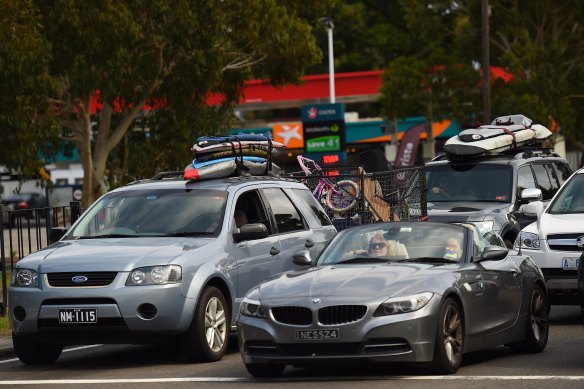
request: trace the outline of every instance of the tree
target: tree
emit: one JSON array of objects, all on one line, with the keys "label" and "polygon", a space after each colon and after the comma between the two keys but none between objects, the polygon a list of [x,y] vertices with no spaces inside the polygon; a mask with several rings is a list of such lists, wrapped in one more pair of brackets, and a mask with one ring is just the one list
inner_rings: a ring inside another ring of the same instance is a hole
[{"label": "tree", "polygon": [[[173,2],[154,0],[81,2],[74,0],[64,0],[51,4],[35,0],[40,20],[38,29],[45,44],[50,47],[49,73],[57,86],[49,97],[50,106],[65,130],[63,136],[75,142],[79,151],[84,173],[83,205],[87,206],[105,190],[104,178],[112,152],[136,125],[137,121],[152,123],[159,113],[165,113],[174,127],[139,129],[152,136],[177,132],[183,140],[189,129],[192,141],[200,133],[215,133],[221,131],[216,125],[230,113],[231,104],[238,101],[245,81],[253,78],[268,79],[275,85],[298,81],[307,67],[320,60],[322,55],[312,34],[313,24],[326,10],[327,2],[305,2],[293,0],[224,1],[202,0],[198,1],[178,0]],[[208,96],[213,93],[223,94],[223,105],[212,112],[206,106]],[[95,91],[99,91],[99,109],[94,117],[91,105]],[[158,140],[154,140],[159,148],[171,153]],[[205,111],[204,120],[192,116]],[[182,145],[188,152],[192,142]],[[147,113],[143,110],[148,106],[153,107]],[[200,129],[200,123],[208,126]]]},{"label": "tree", "polygon": [[50,78],[47,71],[49,43],[42,37],[39,25],[40,19],[31,0],[12,1],[7,0],[0,2],[0,66],[0,139],[0,165],[20,173],[23,178],[42,178],[38,173],[45,163],[42,157],[52,157],[56,151],[52,146],[57,139],[57,127],[48,112],[44,97],[50,88]]}]

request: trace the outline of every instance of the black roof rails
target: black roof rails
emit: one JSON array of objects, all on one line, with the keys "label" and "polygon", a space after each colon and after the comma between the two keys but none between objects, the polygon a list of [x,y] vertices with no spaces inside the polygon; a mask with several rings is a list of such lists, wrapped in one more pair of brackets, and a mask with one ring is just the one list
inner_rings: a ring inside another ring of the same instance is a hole
[{"label": "black roof rails", "polygon": [[172,178],[182,178],[184,174],[184,171],[166,171],[164,172],[160,172],[155,175],[151,178],[149,179],[154,180],[160,180]]}]

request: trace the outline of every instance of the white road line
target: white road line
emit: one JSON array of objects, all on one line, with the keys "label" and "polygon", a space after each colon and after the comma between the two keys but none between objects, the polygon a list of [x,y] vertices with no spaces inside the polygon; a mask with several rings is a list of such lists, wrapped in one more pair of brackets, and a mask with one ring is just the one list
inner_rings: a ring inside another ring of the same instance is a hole
[{"label": "white road line", "polygon": [[[0,381],[0,385],[46,385],[55,384],[59,385],[70,384],[109,384],[132,383],[153,383],[186,382],[252,382],[257,380],[253,378],[235,377],[189,377],[185,378],[167,378],[123,379],[81,379],[77,380],[73,379],[67,380],[22,380]],[[394,377],[357,377],[362,380],[414,380],[429,381],[433,380],[448,381],[462,381],[466,380],[477,381],[495,381],[518,380],[528,380],[535,381],[540,380],[549,381],[553,380],[566,381],[584,381],[584,376],[398,376]],[[356,377],[321,377],[317,378],[311,377],[297,377],[289,379],[286,378],[274,379],[273,382],[301,381],[353,381]]]},{"label": "white road line", "polygon": [[[77,347],[64,349],[63,352],[64,353],[68,352],[81,350],[91,348],[102,346],[102,344],[96,344],[94,345],[81,346]],[[0,365],[1,364],[18,361],[20,360],[17,358],[12,358],[14,359],[9,359],[0,361]],[[1,381],[0,383],[1,385]]]}]

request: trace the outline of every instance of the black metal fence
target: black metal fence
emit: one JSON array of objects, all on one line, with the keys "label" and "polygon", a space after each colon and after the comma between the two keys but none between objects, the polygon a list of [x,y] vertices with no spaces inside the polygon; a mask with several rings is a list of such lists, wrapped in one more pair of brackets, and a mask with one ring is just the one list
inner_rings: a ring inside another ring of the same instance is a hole
[{"label": "black metal fence", "polygon": [[2,289],[0,305],[0,317],[5,315],[8,285],[7,277],[12,274],[15,264],[18,260],[31,253],[39,250],[50,244],[50,232],[52,227],[70,227],[79,217],[81,210],[79,202],[71,202],[69,206],[51,207],[34,209],[12,210],[5,210],[0,204],[0,231],[2,238],[0,242],[0,269],[2,278],[0,284]]},{"label": "black metal fence", "polygon": [[[427,219],[426,183],[424,166],[419,167],[401,168],[389,172],[367,173],[359,167],[324,168],[317,174],[307,175],[303,172],[295,172],[287,175],[301,181],[312,191],[314,196],[320,201],[323,207],[339,231],[357,225],[391,221],[422,221]],[[338,197],[344,197],[344,202],[340,201],[332,204],[328,195],[331,190],[339,192]],[[353,204],[349,204],[351,197],[355,198]],[[346,181],[354,182],[354,186],[346,183]]]}]

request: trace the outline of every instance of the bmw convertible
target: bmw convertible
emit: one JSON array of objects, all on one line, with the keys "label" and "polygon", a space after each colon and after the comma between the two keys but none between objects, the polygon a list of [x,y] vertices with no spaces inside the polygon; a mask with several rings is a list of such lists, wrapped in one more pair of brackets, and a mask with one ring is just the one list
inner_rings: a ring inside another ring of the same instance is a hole
[{"label": "bmw convertible", "polygon": [[291,258],[294,263],[306,266],[305,270],[283,273],[250,290],[242,301],[238,318],[238,337],[241,355],[248,372],[254,376],[279,376],[288,365],[314,365],[320,362],[416,362],[438,374],[453,374],[460,368],[464,353],[505,345],[517,352],[539,353],[546,347],[549,329],[548,316],[549,310],[544,279],[537,263],[519,251],[509,251],[495,231],[483,236],[473,224],[420,223],[394,222],[355,227],[339,233],[313,262],[308,252],[299,252]]}]

